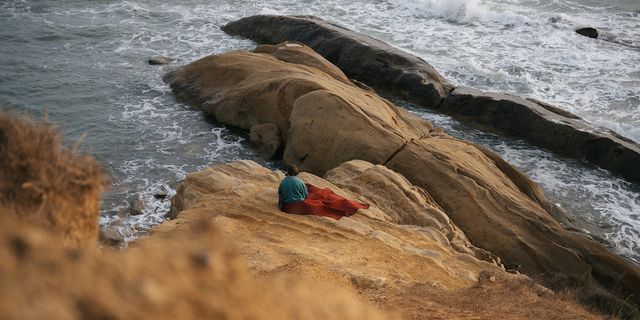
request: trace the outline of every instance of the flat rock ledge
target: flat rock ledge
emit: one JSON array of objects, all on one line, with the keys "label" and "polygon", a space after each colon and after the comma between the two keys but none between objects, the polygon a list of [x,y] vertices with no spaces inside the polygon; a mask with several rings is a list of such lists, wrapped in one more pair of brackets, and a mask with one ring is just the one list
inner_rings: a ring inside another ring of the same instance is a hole
[{"label": "flat rock ledge", "polygon": [[543,103],[512,96],[461,88],[456,89],[429,64],[421,59],[378,40],[330,23],[312,16],[289,16],[257,15],[240,19],[221,27],[225,32],[251,39],[259,43],[279,43],[285,41],[297,41],[310,47],[340,68],[350,77],[369,85],[379,93],[411,102],[452,116],[463,121],[496,131],[506,135],[524,139],[534,145],[580,160],[586,160],[636,183],[640,183],[640,145],[603,128],[599,128],[559,108]]}]

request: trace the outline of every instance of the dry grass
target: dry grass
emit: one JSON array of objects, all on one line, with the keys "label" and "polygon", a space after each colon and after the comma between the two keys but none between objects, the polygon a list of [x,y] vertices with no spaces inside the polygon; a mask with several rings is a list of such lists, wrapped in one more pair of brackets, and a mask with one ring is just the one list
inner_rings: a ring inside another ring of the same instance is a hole
[{"label": "dry grass", "polygon": [[108,181],[101,167],[95,159],[90,156],[77,154],[75,147],[70,149],[62,146],[60,133],[55,127],[45,121],[35,121],[26,116],[16,116],[5,112],[0,114],[0,205],[2,214],[12,214],[38,225],[47,226],[63,235],[65,244],[74,245],[96,241],[98,233],[97,222],[100,196]]}]

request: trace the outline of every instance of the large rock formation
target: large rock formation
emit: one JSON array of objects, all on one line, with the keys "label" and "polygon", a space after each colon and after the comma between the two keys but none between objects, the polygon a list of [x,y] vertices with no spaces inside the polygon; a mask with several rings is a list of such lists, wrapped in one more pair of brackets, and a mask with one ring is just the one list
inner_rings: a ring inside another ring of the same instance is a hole
[{"label": "large rock formation", "polygon": [[640,182],[640,146],[605,129],[596,127],[561,109],[536,101],[529,101],[513,96],[481,92],[465,88],[458,88],[450,95],[453,87],[434,70],[428,63],[421,59],[375,39],[362,35],[311,16],[284,16],[256,15],[232,22],[221,28],[227,33],[249,38],[259,43],[278,43],[284,41],[296,41],[306,44],[342,69],[349,76],[372,86],[378,92],[434,109],[471,123],[499,131],[507,135],[522,138],[535,145],[581,160],[586,160],[620,175],[631,181]]},{"label": "large rock formation", "polygon": [[[322,187],[327,187],[347,198],[369,203],[371,207],[338,221],[322,217],[291,215],[280,212],[277,207],[277,185],[284,176],[281,172],[268,170],[250,161],[238,161],[207,168],[189,175],[173,199],[172,211],[174,219],[154,229],[151,238],[172,234],[191,225],[194,220],[206,217],[237,247],[255,272],[266,275],[295,274],[301,279],[317,279],[327,283],[335,283],[350,287],[383,309],[399,312],[405,318],[441,318],[445,319],[505,317],[510,318],[567,318],[588,316],[566,302],[560,301],[549,291],[535,284],[526,277],[507,273],[494,263],[485,262],[475,258],[475,249],[424,190],[411,184],[400,175],[382,166],[360,161],[350,161],[330,171],[326,180],[307,173],[299,175],[304,181]],[[487,307],[488,299],[497,302]],[[401,224],[415,221],[417,225]],[[350,189],[338,188],[337,183]]]},{"label": "large rock formation", "polygon": [[436,107],[454,87],[429,64],[421,59],[373,38],[352,31],[311,16],[281,16],[259,15],[241,19],[221,27],[226,33],[252,39],[259,43],[277,44],[286,41],[295,41],[305,44],[326,58],[342,70],[350,77],[369,84],[379,92],[413,101],[418,100],[427,107]]},{"label": "large rock formation", "polygon": [[[383,163],[409,140],[429,136],[431,128],[430,124],[409,114],[371,92],[362,89],[352,83],[330,63],[307,47],[292,42],[275,46],[260,46],[252,53],[241,51],[206,57],[168,74],[165,79],[171,86],[179,99],[194,106],[224,123],[246,129],[269,123],[277,125],[281,136],[285,161],[300,164],[304,170],[322,174],[346,160],[365,159],[375,163]],[[350,144],[333,143],[336,137],[351,139]],[[314,121],[329,116],[333,121]],[[350,148],[351,144],[368,147]],[[352,134],[355,132],[366,132],[366,134]]]},{"label": "large rock formation", "polygon": [[61,146],[61,137],[56,128],[46,123],[35,122],[27,118],[12,117],[8,114],[0,114],[0,215],[7,214],[49,228],[61,235],[65,245],[74,246],[96,242],[99,233],[97,221],[99,210],[101,192],[105,189],[107,179],[101,167],[92,157],[79,155],[73,151]]},{"label": "large rock formation", "polygon": [[468,88],[459,87],[454,90],[438,108],[439,111],[482,126],[498,130],[507,136],[524,137],[532,144],[544,147],[563,155],[579,159],[584,159],[621,175],[632,181],[640,182],[640,146],[631,140],[624,138],[609,130],[595,127],[582,119],[568,112],[539,101],[524,99],[516,96],[484,92]]},{"label": "large rock formation", "polygon": [[344,161],[360,159],[376,164],[385,164],[431,194],[436,202],[467,235],[473,244],[500,255],[507,267],[520,270],[560,287],[583,286],[596,291],[602,286],[615,291],[620,297],[640,303],[640,270],[584,235],[567,231],[554,218],[560,210],[548,201],[535,183],[491,152],[447,136],[432,128],[429,124],[397,108],[373,93],[303,62],[309,55],[315,65],[319,59],[305,47],[282,45],[287,50],[297,50],[300,54],[298,61],[304,64],[286,63],[269,54],[238,52],[208,57],[181,68],[167,76],[177,97],[217,117],[220,121],[245,128],[264,123],[275,123],[279,126],[284,147],[284,160],[298,165],[304,170],[321,175]]}]

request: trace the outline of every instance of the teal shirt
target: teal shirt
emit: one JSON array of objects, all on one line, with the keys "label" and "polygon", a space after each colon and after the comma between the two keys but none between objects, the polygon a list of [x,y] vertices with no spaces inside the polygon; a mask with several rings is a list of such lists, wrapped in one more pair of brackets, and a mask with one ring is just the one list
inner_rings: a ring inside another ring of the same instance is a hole
[{"label": "teal shirt", "polygon": [[293,176],[286,176],[281,182],[278,189],[278,193],[281,200],[285,203],[291,203],[305,200],[307,198],[308,192],[307,188],[304,183],[300,178]]}]

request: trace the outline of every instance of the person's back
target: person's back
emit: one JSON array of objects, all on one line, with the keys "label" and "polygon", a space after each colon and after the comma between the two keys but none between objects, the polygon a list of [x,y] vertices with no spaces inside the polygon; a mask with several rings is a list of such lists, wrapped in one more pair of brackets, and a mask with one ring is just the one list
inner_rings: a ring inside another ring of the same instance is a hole
[{"label": "person's back", "polygon": [[279,192],[282,196],[282,200],[286,203],[291,203],[305,200],[308,194],[308,191],[303,181],[299,178],[295,176],[287,176],[280,182]]},{"label": "person's back", "polygon": [[289,167],[287,174],[289,174],[281,181],[278,189],[279,201],[279,206],[282,210],[285,204],[295,203],[296,202],[303,201],[307,198],[308,194],[307,188],[304,183],[300,178],[296,177],[299,171],[296,166],[293,165]]}]

